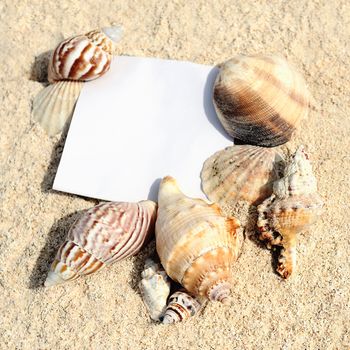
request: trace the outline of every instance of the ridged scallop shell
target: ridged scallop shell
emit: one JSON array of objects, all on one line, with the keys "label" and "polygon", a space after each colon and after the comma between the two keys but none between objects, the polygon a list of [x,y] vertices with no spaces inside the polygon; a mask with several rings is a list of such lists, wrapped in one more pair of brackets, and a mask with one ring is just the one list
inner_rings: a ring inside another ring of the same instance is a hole
[{"label": "ridged scallop shell", "polygon": [[231,288],[231,265],[239,255],[236,230],[239,225],[238,219],[224,217],[219,207],[215,204],[209,204],[200,199],[193,199],[186,196],[180,191],[175,180],[168,176],[163,179],[160,185],[158,200],[159,209],[156,224],[156,248],[162,264],[168,274],[173,280],[182,284],[185,289],[195,296],[204,296],[210,300],[217,300],[223,302],[228,302]]},{"label": "ridged scallop shell", "polygon": [[296,261],[296,234],[314,223],[322,213],[323,202],[317,191],[317,182],[312,170],[309,157],[301,145],[296,152],[285,169],[283,178],[275,182],[273,188],[273,194],[260,205],[258,207],[258,219],[257,226],[260,233],[259,238],[267,242],[268,246],[275,245],[282,247],[278,262],[278,266],[277,270],[282,277],[287,278],[292,274]]},{"label": "ridged scallop shell", "polygon": [[138,203],[116,202],[102,203],[90,209],[84,213],[82,217],[77,220],[70,229],[66,240],[60,247],[52,264],[47,278],[45,282],[45,286],[51,286],[75,279],[80,276],[92,274],[105,266],[136,254],[154,231],[154,226],[156,214],[156,204],[151,201],[142,201]]},{"label": "ridged scallop shell", "polygon": [[139,284],[139,288],[141,292],[144,303],[148,311],[150,316],[152,320],[158,321],[162,318],[166,309],[167,304],[167,300],[170,293],[170,280],[162,267],[151,259],[147,259],[145,263],[144,269],[141,275],[142,279]]},{"label": "ridged scallop shell", "polygon": [[115,44],[119,41],[122,33],[121,27],[116,26],[99,30],[95,30],[83,35],[79,35],[65,40],[58,45],[50,58],[48,70],[48,81],[53,84],[47,87],[36,96],[33,102],[33,119],[38,122],[50,136],[54,135],[61,131],[66,122],[73,113],[75,105],[81,91],[83,82],[95,79],[99,77],[109,70],[115,48]]},{"label": "ridged scallop shell", "polygon": [[217,152],[205,161],[201,174],[202,188],[204,192],[210,200],[221,205],[227,205],[242,200],[255,205],[268,197],[272,194],[272,190],[273,182],[278,179],[278,165],[283,159],[282,154],[275,149],[261,147],[248,145],[234,145]]},{"label": "ridged scallop shell", "polygon": [[191,296],[186,290],[182,289],[172,294],[169,299],[164,316],[162,323],[166,324],[175,323],[183,321],[195,315],[200,311],[202,307],[206,300],[203,298]]},{"label": "ridged scallop shell", "polygon": [[75,81],[61,81],[50,85],[39,92],[35,99],[33,112],[34,121],[35,119],[50,136],[54,135],[61,131],[66,123],[71,117],[74,111],[75,106],[83,86],[83,82]]},{"label": "ridged scallop shell", "polygon": [[310,97],[306,84],[303,78],[284,58],[273,55],[257,55],[253,56],[239,55],[220,65],[220,70],[214,86],[214,105],[220,120],[226,131],[233,137],[250,144],[270,147],[279,145],[289,141],[301,119],[307,117]]}]

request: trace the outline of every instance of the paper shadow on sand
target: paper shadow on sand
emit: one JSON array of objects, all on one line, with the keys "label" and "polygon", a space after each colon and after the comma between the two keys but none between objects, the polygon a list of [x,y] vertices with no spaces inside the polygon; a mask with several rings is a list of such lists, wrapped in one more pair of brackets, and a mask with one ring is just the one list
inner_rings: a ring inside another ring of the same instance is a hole
[{"label": "paper shadow on sand", "polygon": [[37,259],[35,266],[32,271],[31,275],[29,279],[28,285],[30,289],[37,289],[44,286],[43,285],[46,278],[57,251],[60,246],[64,241],[67,236],[69,229],[76,219],[81,216],[84,210],[80,210],[65,216],[54,223],[49,232],[46,241],[45,245],[42,249]]},{"label": "paper shadow on sand", "polygon": [[53,184],[59,164],[62,154],[64,147],[70,124],[70,120],[68,120],[61,134],[59,141],[57,141],[53,148],[50,159],[50,161],[43,179],[41,183],[41,190],[44,192],[54,192],[58,194],[62,194],[59,192],[57,192],[52,189]]}]

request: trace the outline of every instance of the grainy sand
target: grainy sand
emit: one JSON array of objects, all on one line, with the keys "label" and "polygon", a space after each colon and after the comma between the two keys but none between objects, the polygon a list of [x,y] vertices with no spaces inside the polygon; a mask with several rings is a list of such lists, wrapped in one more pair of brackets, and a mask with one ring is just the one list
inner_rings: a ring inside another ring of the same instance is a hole
[{"label": "grainy sand", "polygon": [[[162,1],[158,0],[126,1],[41,1],[5,0],[0,3],[1,48],[0,54],[1,90],[0,176],[1,183],[0,312],[0,349],[275,349],[350,349],[350,325],[349,182],[350,164],[349,33],[350,2],[345,0],[331,1],[320,0],[278,1]],[[140,255],[117,264],[91,277],[51,289],[41,288],[51,262],[70,225],[82,209],[92,206],[96,201],[58,193],[50,190],[64,144],[64,137],[48,138],[42,130],[30,120],[31,101],[43,87],[45,52],[53,48],[61,39],[114,22],[124,24],[125,35],[120,47],[120,54],[180,59],[207,64],[217,64],[239,53],[275,52],[284,55],[304,74],[315,100],[315,107],[289,146],[304,144],[311,154],[320,192],[326,202],[325,213],[319,222],[299,237],[297,271],[289,281],[283,281],[273,272],[271,253],[248,240],[235,269],[234,303],[229,307],[213,304],[208,306],[200,316],[188,322],[171,326],[158,325],[150,321],[137,289],[142,264],[155,245],[151,245]]]}]

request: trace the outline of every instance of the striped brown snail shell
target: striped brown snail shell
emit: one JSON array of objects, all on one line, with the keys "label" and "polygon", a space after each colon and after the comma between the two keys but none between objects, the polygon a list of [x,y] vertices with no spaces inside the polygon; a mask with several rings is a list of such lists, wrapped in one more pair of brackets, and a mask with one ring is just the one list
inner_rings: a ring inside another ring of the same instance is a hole
[{"label": "striped brown snail shell", "polygon": [[272,147],[285,143],[289,140],[299,124],[301,119],[307,117],[310,97],[304,78],[283,58],[275,55],[256,55],[252,56],[238,55],[219,66],[220,71],[215,82],[213,96],[214,105],[219,119],[227,132],[233,137],[252,145]]},{"label": "striped brown snail shell", "polygon": [[189,294],[185,289],[181,289],[172,294],[169,299],[164,315],[162,322],[163,324],[167,324],[181,322],[199,313],[206,301],[204,297],[196,297]]},{"label": "striped brown snail shell", "polygon": [[82,35],[78,35],[63,41],[54,50],[49,62],[48,71],[48,80],[51,84],[39,93],[35,98],[33,102],[33,117],[46,131],[50,135],[54,135],[61,131],[68,118],[72,115],[75,104],[79,96],[82,87],[82,83],[88,81],[95,79],[103,75],[109,70],[117,42],[119,41],[122,33],[121,27],[115,26],[98,30],[94,30]]},{"label": "striped brown snail shell", "polygon": [[118,33],[120,29],[118,26],[115,33],[109,28],[104,28],[100,30],[94,30],[82,35],[80,35],[67,39],[60,43],[54,51],[49,63],[48,74],[48,79],[50,83],[62,80],[87,81],[95,79],[101,76],[110,68],[115,44],[114,40],[119,40],[119,36],[111,36]]},{"label": "striped brown snail shell", "polygon": [[60,247],[52,264],[47,278],[45,282],[45,286],[51,286],[75,279],[81,276],[92,274],[107,265],[136,254],[142,247],[145,242],[154,232],[154,228],[156,213],[156,203],[148,200],[137,203],[117,202],[102,203],[90,209],[81,216],[73,225],[70,229],[66,240]]}]

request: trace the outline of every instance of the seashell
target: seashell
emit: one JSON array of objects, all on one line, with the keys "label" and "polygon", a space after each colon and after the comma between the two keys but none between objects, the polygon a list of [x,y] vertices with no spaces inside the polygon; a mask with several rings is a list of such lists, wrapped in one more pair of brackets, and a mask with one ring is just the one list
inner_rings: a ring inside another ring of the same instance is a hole
[{"label": "seashell", "polygon": [[209,204],[200,199],[193,199],[186,196],[179,190],[177,183],[174,179],[168,176],[163,179],[160,185],[158,200],[159,209],[156,224],[156,248],[162,264],[170,278],[179,283],[191,294],[197,296],[204,296],[210,300],[228,303],[231,285],[231,265],[238,256],[238,248],[236,230],[240,225],[237,219],[224,217],[219,207],[215,204]]},{"label": "seashell", "polygon": [[275,55],[257,55],[251,56],[239,55],[221,65],[214,87],[213,100],[218,117],[228,134],[249,144],[271,147],[285,143],[290,140],[301,119],[307,116],[310,98],[304,78],[283,58]]},{"label": "seashell", "polygon": [[49,62],[48,73],[48,79],[51,84],[39,93],[35,98],[33,102],[33,119],[40,123],[49,135],[54,135],[61,131],[67,119],[71,117],[82,87],[82,82],[90,81],[99,77],[109,70],[115,48],[115,44],[120,40],[122,32],[121,27],[116,26],[92,31],[86,34],[77,36],[67,39],[60,43],[54,51]]},{"label": "seashell", "polygon": [[44,130],[51,136],[56,134],[61,131],[68,119],[72,116],[76,102],[80,94],[83,83],[78,81],[61,81],[54,84],[49,85],[36,96],[33,106],[33,114],[34,120],[38,121]]},{"label": "seashell", "polygon": [[147,259],[145,263],[144,269],[142,273],[142,279],[139,284],[139,288],[141,292],[144,303],[147,309],[152,320],[159,321],[163,317],[167,304],[167,300],[170,293],[170,280],[164,270],[161,266],[150,259]]},{"label": "seashell", "polygon": [[275,182],[273,186],[273,194],[260,205],[258,207],[258,219],[257,226],[260,233],[259,238],[266,241],[269,247],[274,245],[282,247],[278,261],[277,271],[282,277],[287,278],[292,274],[296,261],[296,234],[315,222],[322,213],[323,202],[317,191],[317,181],[313,174],[311,165],[307,154],[302,146],[300,146],[285,169],[283,178]]},{"label": "seashell", "polygon": [[273,182],[278,179],[278,165],[283,159],[282,154],[277,150],[273,148],[266,148],[249,145],[234,145],[217,152],[205,161],[201,172],[202,188],[204,192],[210,200],[220,205],[225,205],[243,200],[255,205],[268,197],[272,194],[272,190]]},{"label": "seashell", "polygon": [[75,279],[80,276],[92,274],[105,266],[136,254],[154,231],[154,226],[156,214],[156,204],[151,201],[142,201],[138,203],[116,202],[102,203],[90,209],[84,213],[82,217],[77,220],[70,229],[66,240],[60,247],[52,264],[47,278],[45,282],[45,286],[51,286]]},{"label": "seashell", "polygon": [[162,323],[167,324],[179,322],[183,321],[193,316],[199,312],[206,301],[203,297],[199,297],[191,296],[184,288],[172,294],[169,299]]}]

